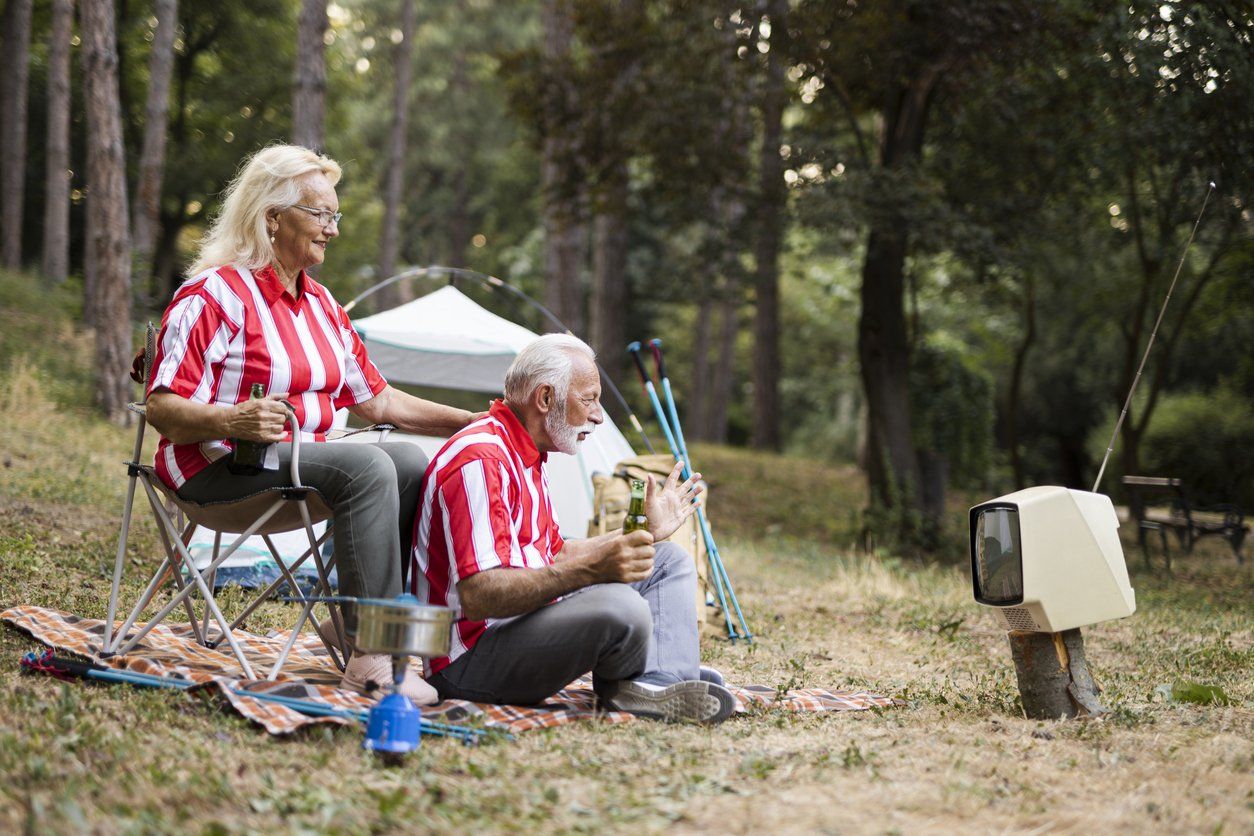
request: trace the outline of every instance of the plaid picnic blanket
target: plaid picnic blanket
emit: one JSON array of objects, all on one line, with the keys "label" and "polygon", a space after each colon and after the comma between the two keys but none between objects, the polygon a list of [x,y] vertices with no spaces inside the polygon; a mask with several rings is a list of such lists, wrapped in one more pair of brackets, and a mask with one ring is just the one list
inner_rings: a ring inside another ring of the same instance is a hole
[{"label": "plaid picnic blanket", "polygon": [[[198,683],[192,690],[218,691],[235,710],[275,735],[286,735],[304,727],[323,723],[348,724],[353,721],[336,717],[312,717],[275,703],[257,701],[234,693],[235,688],[315,701],[334,708],[360,709],[372,706],[372,699],[337,687],[340,675],[317,636],[300,636],[276,681],[247,680],[232,653],[199,645],[189,624],[160,623],[127,656],[102,659],[97,655],[103,636],[104,620],[85,618],[47,608],[20,605],[0,613],[0,619],[58,651],[67,651],[116,669],[161,676],[180,676]],[[424,718],[446,723],[473,723],[513,733],[595,718],[603,722],[620,723],[635,719],[630,713],[598,710],[589,678],[581,678],[539,706],[502,706],[450,699],[422,710]],[[728,686],[738,701],[737,713],[767,709],[801,712],[860,710],[897,705],[895,699],[864,691],[795,690],[781,694],[767,685]],[[237,629],[235,636],[254,670],[267,671],[291,634],[283,630],[261,636]]]}]

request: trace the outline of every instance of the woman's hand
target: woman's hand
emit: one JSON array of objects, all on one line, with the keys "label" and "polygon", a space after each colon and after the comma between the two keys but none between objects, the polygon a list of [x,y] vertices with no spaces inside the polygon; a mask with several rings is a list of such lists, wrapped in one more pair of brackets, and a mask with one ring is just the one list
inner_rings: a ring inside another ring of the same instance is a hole
[{"label": "woman's hand", "polygon": [[267,443],[282,441],[287,425],[287,408],[282,401],[288,396],[284,393],[268,395],[262,399],[247,400],[231,408],[227,423],[229,438],[234,438]]},{"label": "woman's hand", "polygon": [[693,473],[689,479],[680,483],[679,479],[682,469],[682,463],[676,462],[663,487],[659,490],[656,478],[651,473],[647,478],[647,489],[645,503],[645,511],[654,540],[660,542],[673,534],[699,507],[699,497],[704,489],[700,473]]}]

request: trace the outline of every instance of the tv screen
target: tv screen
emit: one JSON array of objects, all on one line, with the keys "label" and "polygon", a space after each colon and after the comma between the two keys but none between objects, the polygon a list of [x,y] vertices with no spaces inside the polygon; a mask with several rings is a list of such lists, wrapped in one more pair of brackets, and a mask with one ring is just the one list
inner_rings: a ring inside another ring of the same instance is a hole
[{"label": "tv screen", "polygon": [[976,600],[984,604],[995,606],[1009,606],[1022,604],[1024,595],[1022,554],[1018,513],[1017,508],[1010,506],[986,506],[973,512],[971,546],[972,550],[974,591]]}]

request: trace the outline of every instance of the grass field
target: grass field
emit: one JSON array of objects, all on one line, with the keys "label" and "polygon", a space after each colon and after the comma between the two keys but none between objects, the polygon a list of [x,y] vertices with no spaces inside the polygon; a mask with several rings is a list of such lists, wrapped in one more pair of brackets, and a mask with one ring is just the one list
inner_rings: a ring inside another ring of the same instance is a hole
[{"label": "grass field", "polygon": [[[714,728],[579,724],[470,749],[441,740],[427,742],[401,769],[382,768],[360,749],[360,731],[340,728],[275,739],[214,703],[166,692],[54,682],[18,674],[18,658],[35,643],[9,628],[0,628],[0,833],[93,832],[677,831],[1094,833],[1099,832],[1254,833],[1254,617],[1252,560],[1241,567],[1219,547],[1177,561],[1175,577],[1146,573],[1134,548],[1128,550],[1140,608],[1135,616],[1086,631],[1089,662],[1111,713],[1100,721],[1057,723],[1022,719],[1005,635],[971,598],[962,571],[852,551],[864,487],[855,469],[704,447],[696,453],[714,486],[712,514],[723,552],[758,640],[753,646],[710,643],[702,654],[734,680],[778,687],[864,687],[899,696],[908,704],[888,711],[809,716],[757,713]],[[104,615],[130,435],[87,414],[89,341],[68,326],[62,307],[6,278],[0,282],[0,609],[25,602],[97,617]],[[1232,700],[1227,706],[1169,702],[1158,688],[1181,681],[1221,686]],[[158,554],[153,528],[142,526],[130,554],[132,587]],[[276,625],[287,613],[276,604],[264,616]]]}]

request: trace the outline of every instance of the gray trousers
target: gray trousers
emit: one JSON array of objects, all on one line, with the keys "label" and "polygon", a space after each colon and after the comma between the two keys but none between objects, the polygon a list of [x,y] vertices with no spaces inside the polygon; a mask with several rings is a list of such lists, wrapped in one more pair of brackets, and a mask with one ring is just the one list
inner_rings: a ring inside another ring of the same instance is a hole
[{"label": "gray trousers", "polygon": [[[500,704],[533,705],[543,701],[590,670],[598,692],[606,682],[633,679],[660,685],[699,678],[699,653],[695,601],[696,570],[691,557],[677,545],[665,541],[657,546],[652,576],[631,585],[615,583],[590,586],[533,612],[494,624],[470,650],[428,680],[442,697]],[[499,569],[489,571],[527,571]]]},{"label": "gray trousers", "polygon": [[[402,592],[402,560],[407,558],[411,548],[415,517],[428,458],[418,446],[404,441],[375,444],[353,443],[301,443],[300,480],[319,494],[334,513],[334,551],[341,595],[358,597],[395,597]],[[191,502],[231,501],[268,488],[290,485],[290,445],[278,445],[280,469],[251,475],[234,475],[227,468],[228,457],[221,458],[188,480],[177,493]],[[353,606],[344,606],[346,633],[356,635],[356,619]]]}]

